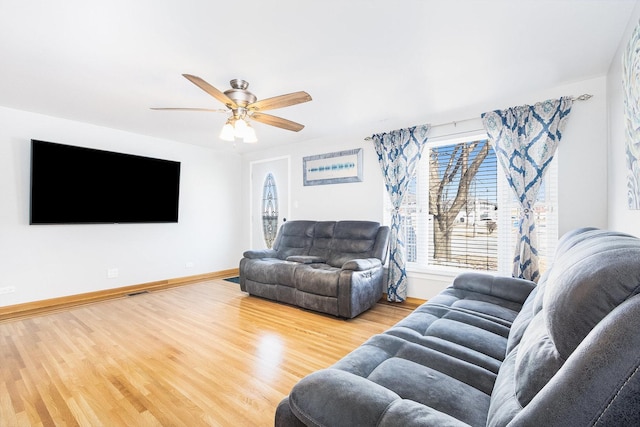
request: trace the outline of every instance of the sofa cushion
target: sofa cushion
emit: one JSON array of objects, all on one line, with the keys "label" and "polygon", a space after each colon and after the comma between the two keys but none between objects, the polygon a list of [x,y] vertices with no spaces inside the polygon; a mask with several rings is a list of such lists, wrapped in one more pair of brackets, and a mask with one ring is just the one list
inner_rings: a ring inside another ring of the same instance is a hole
[{"label": "sofa cushion", "polygon": [[278,232],[278,236],[274,245],[278,259],[285,260],[288,256],[299,255],[308,255],[313,238],[314,227],[316,223],[315,221],[291,221],[283,224]]},{"label": "sofa cushion", "polygon": [[364,258],[368,258],[373,256],[373,251],[380,226],[379,222],[361,221],[341,221],[336,224],[330,246],[330,254],[327,263],[334,267],[341,268],[344,263],[353,259]]},{"label": "sofa cushion", "polygon": [[522,309],[513,322],[509,334],[507,345],[506,354],[510,353],[520,342],[525,331],[536,313],[540,311],[542,298],[538,298],[537,295],[542,292],[544,288],[544,284],[540,284],[537,288],[533,290],[529,297],[525,302]]},{"label": "sofa cushion", "polygon": [[295,270],[299,263],[287,261],[283,261],[276,258],[267,258],[263,259],[252,259],[251,262],[245,264],[243,271],[245,280],[250,280],[254,282],[268,284],[278,284],[284,286],[291,287],[295,287]]},{"label": "sofa cushion", "polygon": [[313,238],[309,252],[309,255],[321,258],[326,262],[330,254],[330,248],[334,233],[336,222],[334,221],[318,221],[315,226]]},{"label": "sofa cushion", "polygon": [[509,301],[517,303],[510,306],[519,308],[536,286],[534,282],[527,280],[516,278],[494,275],[486,273],[472,272],[468,272],[457,275],[452,284],[453,288],[462,290],[471,291],[481,295],[496,297],[503,301]]},{"label": "sofa cushion", "polygon": [[[278,283],[278,267],[284,262],[275,258],[266,258],[264,259],[252,259],[250,263],[246,263],[244,270],[244,278],[257,282],[269,284],[273,284]],[[294,265],[296,264],[292,263],[290,264]]]},{"label": "sofa cushion", "polygon": [[521,304],[478,292],[470,291],[459,288],[449,287],[444,290],[428,301],[432,304],[439,304],[476,315],[510,327],[517,316],[523,304]]},{"label": "sofa cushion", "polygon": [[332,369],[342,370],[357,376],[365,378],[372,383],[394,392],[402,399],[412,400],[473,425],[483,424],[489,407],[491,388],[496,375],[473,364],[434,349],[387,334],[380,334],[374,336],[347,356],[332,366]]},{"label": "sofa cushion", "polygon": [[469,424],[461,421],[449,415],[414,401],[405,399],[401,399],[393,402],[386,410],[384,414],[378,422],[377,427],[396,427],[400,426],[407,427],[422,427],[426,426],[449,427],[469,427]]},{"label": "sofa cushion", "polygon": [[584,338],[603,318],[624,301],[640,291],[640,240],[631,236],[603,230],[589,230],[582,233],[582,240],[574,244],[570,253],[560,255],[561,268],[551,268],[546,283],[546,290],[544,294],[543,309],[551,337],[563,357],[567,358]]},{"label": "sofa cushion", "polygon": [[563,365],[564,359],[557,350],[556,346],[549,334],[543,315],[540,313],[533,318],[523,336],[517,351],[514,370],[516,395],[520,404],[526,406]]},{"label": "sofa cushion", "polygon": [[453,309],[435,304],[424,304],[385,333],[393,335],[418,344],[438,350],[460,359],[479,366],[497,375],[500,364],[504,357],[509,328],[501,323],[476,314]]},{"label": "sofa cushion", "polygon": [[[434,368],[401,357],[392,357],[382,363],[369,375],[368,379],[396,393],[404,399],[415,401],[470,424],[485,419],[489,406],[489,395]],[[420,347],[416,347],[417,351],[422,351]],[[459,404],[464,400],[464,405]]]}]

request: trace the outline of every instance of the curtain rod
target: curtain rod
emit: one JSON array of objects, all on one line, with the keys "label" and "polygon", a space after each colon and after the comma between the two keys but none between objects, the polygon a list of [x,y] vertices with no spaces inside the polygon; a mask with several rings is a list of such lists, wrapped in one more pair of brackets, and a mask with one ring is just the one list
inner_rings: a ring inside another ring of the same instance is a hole
[{"label": "curtain rod", "polygon": [[[430,128],[439,127],[453,124],[454,128],[459,122],[460,123],[479,119],[476,117],[475,118],[471,118],[454,121],[447,122],[434,125],[430,126]],[[569,98],[573,101],[586,101],[592,98],[594,96],[590,94],[583,94],[576,97],[574,96]],[[370,141],[373,139],[370,137],[365,137],[364,140],[366,141]]]}]

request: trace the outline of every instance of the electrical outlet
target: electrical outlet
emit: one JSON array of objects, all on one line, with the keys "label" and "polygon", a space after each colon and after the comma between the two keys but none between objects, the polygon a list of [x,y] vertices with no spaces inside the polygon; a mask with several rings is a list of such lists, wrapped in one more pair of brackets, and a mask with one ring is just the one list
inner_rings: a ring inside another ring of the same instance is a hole
[{"label": "electrical outlet", "polygon": [[117,278],[119,274],[119,269],[117,268],[110,268],[108,269],[107,270],[107,278]]},{"label": "electrical outlet", "polygon": [[193,262],[186,262],[185,267],[188,268],[193,268],[195,265],[195,263]]},{"label": "electrical outlet", "polygon": [[16,290],[15,286],[8,286],[4,287],[0,287],[0,295],[4,294],[15,293],[16,291]]}]

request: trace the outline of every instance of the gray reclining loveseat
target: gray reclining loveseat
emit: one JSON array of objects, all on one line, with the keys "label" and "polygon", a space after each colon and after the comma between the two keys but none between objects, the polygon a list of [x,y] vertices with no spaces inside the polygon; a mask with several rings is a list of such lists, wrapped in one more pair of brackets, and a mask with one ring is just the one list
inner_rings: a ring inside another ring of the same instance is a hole
[{"label": "gray reclining loveseat", "polygon": [[640,426],[640,239],[624,234],[593,229],[579,229],[561,238],[553,263],[537,284],[522,280],[472,273],[460,275],[451,286],[384,333],[376,335],[331,367],[311,374],[301,380],[277,408],[275,426],[537,426]]},{"label": "gray reclining loveseat", "polygon": [[388,249],[389,228],[376,222],[366,221],[286,221],[280,228],[272,249],[245,251],[239,265],[240,288],[250,294],[345,318],[352,318],[373,306],[383,296],[383,267]]}]

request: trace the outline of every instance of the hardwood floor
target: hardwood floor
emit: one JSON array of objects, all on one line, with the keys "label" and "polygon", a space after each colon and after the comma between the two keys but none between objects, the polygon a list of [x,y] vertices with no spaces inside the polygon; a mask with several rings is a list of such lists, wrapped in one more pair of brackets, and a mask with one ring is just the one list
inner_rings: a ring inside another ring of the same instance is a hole
[{"label": "hardwood floor", "polygon": [[374,334],[387,329],[409,313],[405,308],[381,304],[351,320],[343,320],[250,296],[240,291],[238,284],[220,280],[212,280],[180,287],[92,304],[36,317],[0,322],[0,426],[118,426],[272,426],[277,405],[299,379],[311,372],[329,366]]}]

